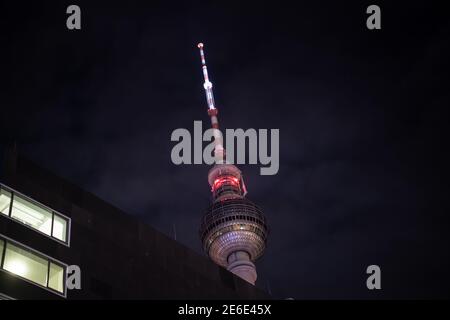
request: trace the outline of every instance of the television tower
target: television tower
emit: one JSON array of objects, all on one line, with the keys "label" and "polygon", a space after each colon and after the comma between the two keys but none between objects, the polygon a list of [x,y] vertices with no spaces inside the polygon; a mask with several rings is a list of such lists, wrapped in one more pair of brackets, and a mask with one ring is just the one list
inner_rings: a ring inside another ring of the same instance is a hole
[{"label": "television tower", "polygon": [[215,164],[209,171],[208,180],[212,192],[213,202],[203,217],[199,233],[205,251],[212,260],[250,283],[254,285],[257,277],[254,261],[262,255],[265,249],[268,235],[268,229],[265,217],[259,208],[245,197],[247,191],[243,179],[241,171],[235,166],[226,161],[226,156],[218,121],[218,110],[215,105],[212,88],[213,86],[209,79],[203,47],[203,43],[198,43],[200,52],[208,110],[214,132],[215,146],[214,150]]}]

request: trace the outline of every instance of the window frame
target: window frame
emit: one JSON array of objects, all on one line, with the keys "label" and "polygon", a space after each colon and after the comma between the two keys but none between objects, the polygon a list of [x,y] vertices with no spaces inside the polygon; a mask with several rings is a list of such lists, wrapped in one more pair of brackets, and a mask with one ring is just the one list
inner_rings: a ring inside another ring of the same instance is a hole
[{"label": "window frame", "polygon": [[5,254],[6,256],[6,240],[0,237],[0,243],[2,243],[2,245],[0,255],[0,269],[3,269]]},{"label": "window frame", "polygon": [[[45,254],[26,245],[12,239],[0,233],[0,239],[4,244],[2,252],[0,254],[3,258],[0,265],[0,272],[4,272],[20,279],[62,297],[67,298],[67,287],[66,283],[67,279],[67,272],[68,264],[51,257]],[[45,286],[14,273],[4,269],[4,261],[6,254],[7,247],[8,243],[23,250],[27,251],[32,254],[38,257],[47,261],[47,273],[46,286]],[[52,263],[59,266],[63,268],[64,275],[63,276],[63,292],[58,291],[49,287],[50,278],[49,280],[50,266],[51,262]]]},{"label": "window frame", "polygon": [[17,300],[7,295],[0,292],[0,301],[3,300]]},{"label": "window frame", "polygon": [[12,196],[12,192],[10,191],[6,188],[2,188],[1,182],[0,184],[0,196],[2,191],[2,190],[6,191],[6,194],[9,193],[10,201],[7,207],[7,211],[6,213],[4,212],[6,208],[6,207],[0,212],[0,216],[1,215],[9,217],[11,210]]},{"label": "window frame", "polygon": [[[70,248],[71,232],[71,218],[35,200],[12,188],[7,186],[0,182],[0,189],[3,189],[11,193],[11,199],[10,201],[8,215],[2,214],[0,216],[7,218],[21,224],[22,225],[53,240]],[[32,204],[42,208],[51,212],[52,214],[52,221],[51,225],[50,234],[41,231],[27,224],[16,218],[12,217],[12,209],[14,201],[16,194],[21,198],[26,201],[30,202]],[[55,215],[59,216],[61,219],[65,220],[67,224],[66,241],[61,240],[53,235],[53,229],[54,225]]]}]

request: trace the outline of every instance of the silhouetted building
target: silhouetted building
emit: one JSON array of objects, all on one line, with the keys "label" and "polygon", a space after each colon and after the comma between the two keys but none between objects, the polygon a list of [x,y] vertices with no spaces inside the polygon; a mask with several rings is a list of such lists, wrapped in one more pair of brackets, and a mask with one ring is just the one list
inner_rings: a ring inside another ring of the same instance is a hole
[{"label": "silhouetted building", "polygon": [[[91,194],[43,169],[24,157],[18,155],[10,149],[6,154],[0,184],[0,299],[189,299],[269,299],[267,294],[204,257]],[[67,269],[71,265],[79,266],[81,271],[81,289],[68,289],[66,285]]]}]

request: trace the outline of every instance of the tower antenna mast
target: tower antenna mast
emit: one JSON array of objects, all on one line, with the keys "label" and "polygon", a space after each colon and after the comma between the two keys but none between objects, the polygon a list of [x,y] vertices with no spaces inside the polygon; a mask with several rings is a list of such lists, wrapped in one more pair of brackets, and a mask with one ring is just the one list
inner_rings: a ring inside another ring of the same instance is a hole
[{"label": "tower antenna mast", "polygon": [[204,79],[204,86],[203,84],[206,94],[207,102],[209,110],[216,110],[215,106],[213,93],[212,89],[213,85],[212,82],[210,82],[209,78],[208,73],[205,56],[203,48],[204,44],[199,42],[198,47],[200,51],[200,52],[202,67]]},{"label": "tower antenna mast", "polygon": [[225,154],[225,150],[223,146],[223,138],[221,133],[219,129],[218,114],[218,110],[215,106],[213,91],[213,84],[209,79],[205,56],[203,48],[204,48],[204,43],[198,43],[198,47],[200,51],[200,54],[204,79],[204,83],[203,86],[205,90],[206,97],[208,108],[208,114],[210,117],[212,127],[214,131],[214,142],[215,140],[214,156],[217,164],[224,163]]}]

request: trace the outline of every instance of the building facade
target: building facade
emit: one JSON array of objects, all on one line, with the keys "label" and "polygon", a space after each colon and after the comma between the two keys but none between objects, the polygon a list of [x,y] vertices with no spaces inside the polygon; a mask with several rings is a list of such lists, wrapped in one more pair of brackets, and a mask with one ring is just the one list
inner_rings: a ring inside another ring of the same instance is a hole
[{"label": "building facade", "polygon": [[[266,299],[270,298],[266,293],[211,261],[102,200],[44,169],[12,150],[7,150],[0,179],[0,299]],[[78,266],[80,271],[80,289],[73,288],[77,271]]]}]

